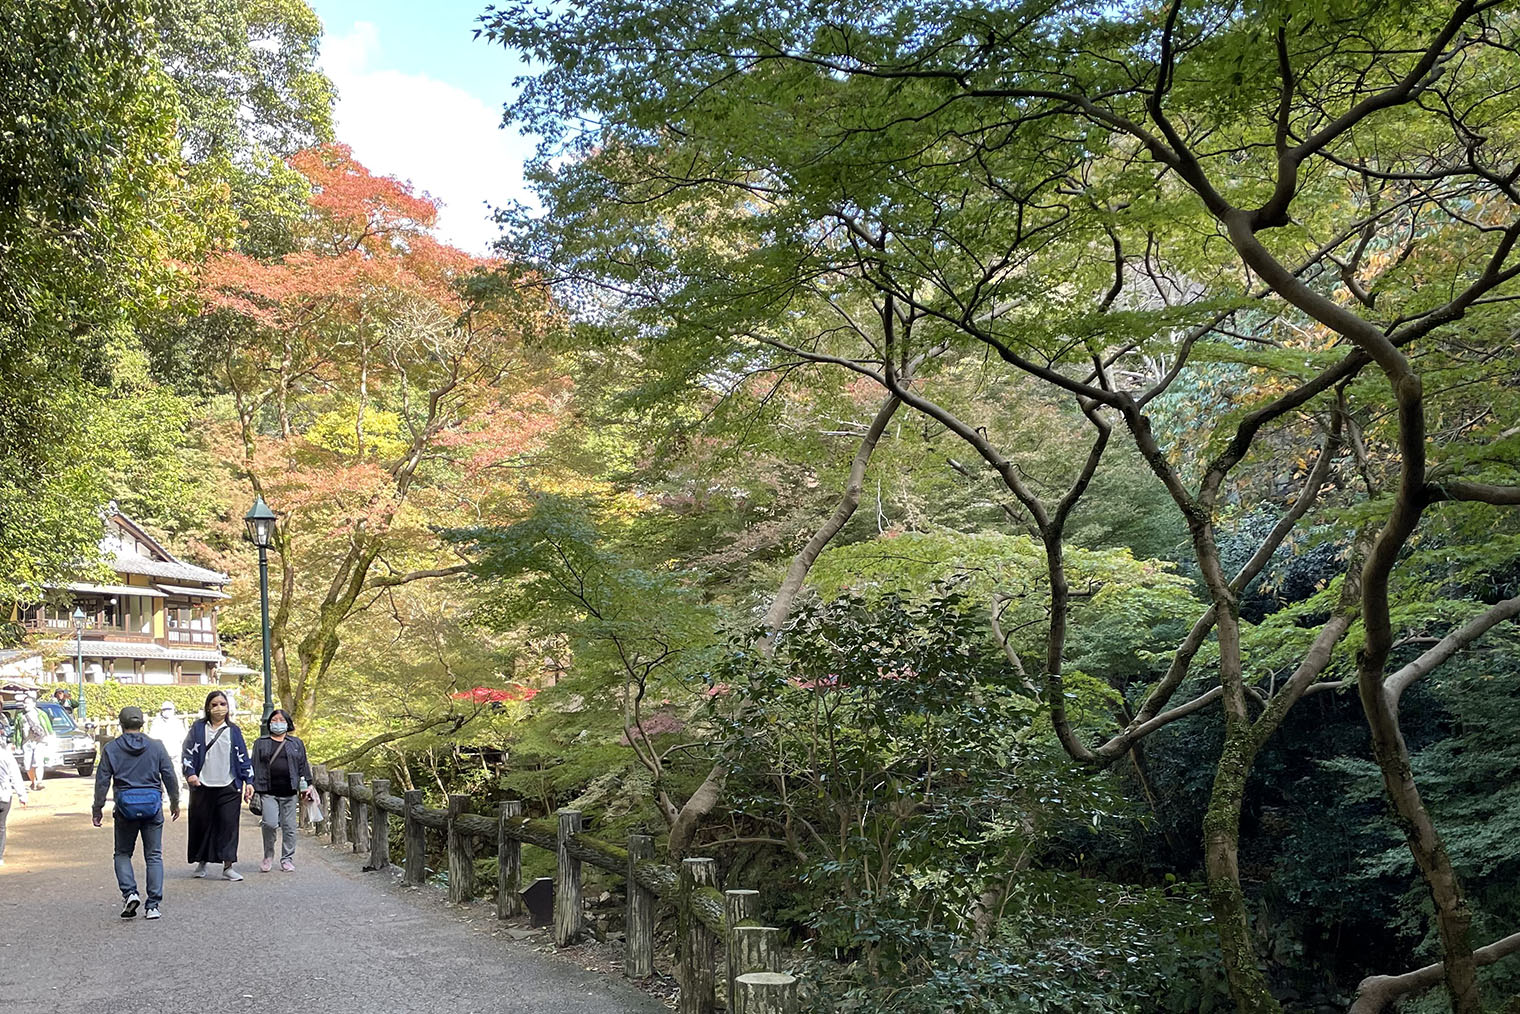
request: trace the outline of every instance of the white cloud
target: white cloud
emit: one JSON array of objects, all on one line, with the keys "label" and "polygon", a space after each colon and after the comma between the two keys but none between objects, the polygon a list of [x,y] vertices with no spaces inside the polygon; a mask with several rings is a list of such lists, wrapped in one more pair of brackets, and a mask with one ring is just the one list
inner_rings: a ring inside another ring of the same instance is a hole
[{"label": "white cloud", "polygon": [[350,145],[356,158],[373,172],[407,180],[442,203],[436,232],[441,239],[473,253],[484,254],[498,233],[485,205],[501,206],[516,200],[532,202],[522,180],[523,163],[532,154],[532,140],[500,127],[502,110],[459,88],[420,74],[409,74],[383,68],[378,28],[370,22],[355,22],[345,34],[329,33],[323,41],[322,64],[340,94],[335,112],[337,140]]}]

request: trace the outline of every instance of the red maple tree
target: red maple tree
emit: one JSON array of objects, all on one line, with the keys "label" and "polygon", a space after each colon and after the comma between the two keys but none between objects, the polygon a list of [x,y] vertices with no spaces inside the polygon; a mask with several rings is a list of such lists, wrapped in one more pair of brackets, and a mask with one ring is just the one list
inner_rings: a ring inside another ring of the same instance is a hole
[{"label": "red maple tree", "polygon": [[306,212],[293,230],[297,247],[280,258],[261,260],[230,251],[209,258],[200,275],[205,312],[222,326],[224,379],[236,410],[225,435],[238,472],[281,515],[275,544],[280,592],[270,634],[280,701],[301,720],[315,711],[347,617],[399,585],[461,573],[465,565],[434,532],[441,526],[472,523],[521,501],[521,468],[555,426],[570,390],[532,339],[555,323],[554,309],[533,277],[502,260],[475,256],[440,242],[428,231],[436,220],[437,203],[401,181],[371,173],[341,144],[302,151],[289,162],[311,185]]}]

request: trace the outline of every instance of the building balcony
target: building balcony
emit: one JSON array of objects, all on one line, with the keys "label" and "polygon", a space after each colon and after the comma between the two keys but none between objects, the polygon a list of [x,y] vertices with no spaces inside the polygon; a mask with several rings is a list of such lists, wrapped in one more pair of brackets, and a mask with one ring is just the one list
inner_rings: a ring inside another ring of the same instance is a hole
[{"label": "building balcony", "polygon": [[[85,640],[103,640],[134,643],[155,643],[155,639],[152,635],[129,631],[122,627],[94,624],[88,624],[83,627],[82,635]],[[72,639],[76,636],[76,630],[70,622],[63,620],[47,620],[27,619],[22,624],[28,632],[41,632],[57,638]]]},{"label": "building balcony", "polygon": [[[104,625],[86,625],[82,631],[82,639],[87,642],[103,642],[119,644],[155,644],[167,646],[203,646],[214,650],[218,645],[218,638],[215,630],[177,629],[168,630],[163,638],[156,638],[150,634],[130,632],[123,628]],[[28,632],[45,634],[63,644],[71,645],[76,637],[76,631],[72,624],[62,621],[44,621],[29,618],[22,624]]]}]

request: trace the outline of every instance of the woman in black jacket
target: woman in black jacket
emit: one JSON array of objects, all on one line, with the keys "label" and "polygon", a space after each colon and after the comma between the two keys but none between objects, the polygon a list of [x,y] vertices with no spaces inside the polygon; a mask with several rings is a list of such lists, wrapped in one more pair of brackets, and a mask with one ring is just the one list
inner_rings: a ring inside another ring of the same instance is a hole
[{"label": "woman in black jacket", "polygon": [[276,709],[269,715],[269,733],[256,741],[253,751],[254,790],[261,795],[263,854],[260,872],[269,872],[273,865],[277,829],[282,837],[280,868],[285,872],[293,872],[297,835],[300,796],[315,791],[310,787],[314,777],[303,742],[292,734],[295,724],[284,709]]}]

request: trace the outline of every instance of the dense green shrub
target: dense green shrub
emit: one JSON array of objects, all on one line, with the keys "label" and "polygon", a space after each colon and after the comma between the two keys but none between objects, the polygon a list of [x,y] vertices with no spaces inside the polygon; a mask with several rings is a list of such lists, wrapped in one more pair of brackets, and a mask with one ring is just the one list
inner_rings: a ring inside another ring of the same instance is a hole
[{"label": "dense green shrub", "polygon": [[[139,706],[150,720],[165,700],[173,701],[178,712],[189,722],[201,715],[206,695],[215,688],[233,695],[239,714],[235,717],[240,724],[257,726],[262,705],[262,691],[253,692],[233,686],[132,684],[108,681],[102,684],[86,684],[85,701],[89,719],[98,722],[113,720],[121,708],[131,705]],[[252,719],[242,714],[252,708]],[[69,689],[77,693],[77,688],[71,683]]]},{"label": "dense green shrub", "polygon": [[1149,887],[1111,883],[1045,862],[1068,862],[1067,843],[1098,838],[1135,817],[1112,776],[1077,773],[1057,750],[1036,706],[985,634],[984,618],[967,600],[952,592],[920,603],[888,595],[869,603],[849,596],[805,608],[783,633],[772,660],[737,639],[714,684],[744,697],[748,706],[731,729],[740,763],[731,784],[735,820],[751,834],[784,841],[788,865],[801,870],[788,907],[775,914],[806,936],[812,1009],[903,1014],[1063,1011],[1209,1010],[1221,996],[1205,911],[1190,888],[1174,883]]}]

